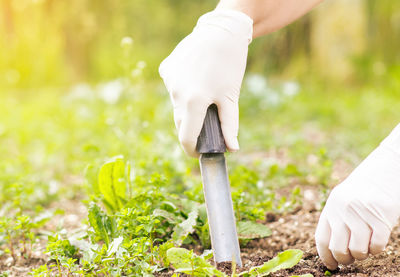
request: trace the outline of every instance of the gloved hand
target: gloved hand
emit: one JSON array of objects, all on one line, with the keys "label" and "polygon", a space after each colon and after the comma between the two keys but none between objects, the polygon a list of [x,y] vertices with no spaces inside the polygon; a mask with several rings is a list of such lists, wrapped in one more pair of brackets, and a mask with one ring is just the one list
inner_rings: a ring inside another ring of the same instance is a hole
[{"label": "gloved hand", "polygon": [[238,102],[241,85],[246,65],[248,46],[252,39],[253,20],[245,14],[234,10],[217,9],[200,17],[196,26],[191,34],[185,38],[161,64],[159,71],[173,102],[175,124],[179,134],[179,140],[186,153],[194,157],[198,156],[195,147],[201,130],[208,106],[215,103],[218,107],[222,130],[228,150],[235,151],[239,149],[237,137],[238,133]]},{"label": "gloved hand", "polygon": [[334,269],[340,264],[350,264],[356,259],[361,260],[366,259],[369,254],[376,254],[384,250],[388,242],[393,227],[397,224],[400,214],[400,123],[393,131],[354,171],[345,181],[333,189],[321,214],[315,236],[318,253],[324,264],[330,269]]}]

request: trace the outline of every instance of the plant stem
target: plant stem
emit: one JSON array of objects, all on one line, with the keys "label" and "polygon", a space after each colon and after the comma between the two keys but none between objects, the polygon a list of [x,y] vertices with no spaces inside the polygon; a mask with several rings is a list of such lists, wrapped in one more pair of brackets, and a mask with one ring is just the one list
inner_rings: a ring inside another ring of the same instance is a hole
[{"label": "plant stem", "polygon": [[12,258],[13,258],[15,264],[16,260],[16,257],[14,249],[14,244],[13,246],[12,238],[11,234],[9,230],[7,230],[7,236],[9,239],[9,246]]},{"label": "plant stem", "polygon": [[56,262],[59,273],[59,277],[62,277],[61,271],[61,267],[59,262],[57,258],[56,257]]},{"label": "plant stem", "polygon": [[154,261],[153,248],[153,232],[150,232],[150,247],[151,261],[150,260],[151,265],[154,265]]}]

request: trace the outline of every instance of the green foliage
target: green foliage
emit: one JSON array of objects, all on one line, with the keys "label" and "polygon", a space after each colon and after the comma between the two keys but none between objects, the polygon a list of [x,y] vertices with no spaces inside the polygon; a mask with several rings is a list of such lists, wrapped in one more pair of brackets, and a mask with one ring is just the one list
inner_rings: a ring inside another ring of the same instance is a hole
[{"label": "green foliage", "polygon": [[50,271],[46,264],[44,265],[37,267],[39,268],[34,268],[29,274],[36,277],[44,277],[49,276]]},{"label": "green foliage", "polygon": [[[57,263],[52,265],[49,268],[56,267],[60,275],[63,271],[60,268],[66,268],[69,273],[73,272],[76,266],[75,263],[78,260],[74,259],[74,258],[77,253],[77,248],[72,245],[69,240],[63,239],[60,235],[56,234],[55,236],[49,236],[46,251],[50,256],[50,259],[55,261]],[[48,270],[47,267],[43,267],[36,273],[47,273]]]},{"label": "green foliage", "polygon": [[4,271],[0,273],[0,277],[6,277],[10,276],[10,275],[9,271]]},{"label": "green foliage", "polygon": [[205,277],[210,276],[218,276],[216,277],[227,276],[218,270],[207,261],[207,260],[211,258],[208,252],[204,255],[200,256],[195,255],[192,250],[190,251],[186,249],[182,248],[172,248],[167,251],[167,257],[169,261],[173,266],[175,268],[175,272],[179,273],[183,273],[187,274],[191,276],[201,276]]},{"label": "green foliage", "polygon": [[127,190],[126,183],[123,178],[125,177],[125,164],[122,157],[115,157],[114,159],[104,164],[100,169],[98,180],[99,191],[100,191],[104,198],[104,202],[108,208],[114,211],[118,211],[123,205],[121,201],[125,201]]},{"label": "green foliage", "polygon": [[5,252],[10,254],[15,262],[19,259],[19,256],[22,256],[27,259],[31,258],[32,247],[33,243],[35,243],[37,239],[37,230],[42,227],[50,218],[52,214],[50,213],[43,213],[33,218],[27,215],[22,214],[21,209],[13,213],[15,217],[0,216],[0,245],[4,243],[7,245]]},{"label": "green foliage", "polygon": [[115,226],[116,224],[114,218],[107,215],[93,202],[91,202],[89,207],[88,214],[88,218],[90,225],[94,231],[94,236],[95,241],[104,241],[108,247],[110,243],[111,239],[114,235],[116,227]]},{"label": "green foliage", "polygon": [[[98,195],[88,204],[88,218],[89,228],[85,237],[76,238],[62,237],[58,235],[49,238],[47,250],[55,264],[49,268],[49,272],[63,272],[93,274],[100,274],[107,272],[126,275],[140,273],[150,274],[166,268],[172,264],[176,268],[176,272],[194,274],[198,276],[226,276],[211,265],[207,260],[211,258],[210,253],[206,252],[201,256],[197,256],[191,251],[173,247],[185,244],[201,243],[205,246],[210,247],[207,216],[202,198],[197,198],[196,194],[188,193],[188,198],[178,197],[168,189],[167,179],[156,173],[149,177],[138,174],[141,170],[140,166],[134,168],[136,175],[132,177],[130,168],[122,157],[118,157],[100,166],[98,182],[88,181]],[[239,237],[247,241],[251,239],[266,237],[271,234],[270,229],[263,225],[248,220],[238,222]],[[247,179],[258,183],[258,175],[254,172],[249,174]],[[103,211],[99,201],[103,203],[108,212]],[[120,190],[129,191],[129,193],[116,193]],[[185,258],[176,258],[182,254]],[[176,264],[179,259],[182,263]],[[193,192],[198,189],[193,187]]]},{"label": "green foliage", "polygon": [[[295,188],[293,189],[289,199],[285,196],[280,197],[275,193],[274,188],[287,185],[287,179],[294,175],[297,177],[301,174],[295,165],[289,165],[282,168],[275,164],[269,167],[269,173],[265,175],[257,171],[241,165],[234,168],[230,175],[230,179],[232,187],[232,195],[234,208],[236,215],[239,221],[246,220],[254,221],[257,220],[263,220],[265,217],[265,210],[271,210],[277,212],[281,212],[290,211],[300,204],[300,188]],[[284,184],[279,184],[284,182]]]},{"label": "green foliage", "polygon": [[296,265],[300,261],[303,254],[301,250],[294,249],[290,249],[280,253],[275,257],[262,265],[263,266],[255,267],[251,268],[248,272],[244,272],[239,275],[244,277],[255,276],[268,276],[269,274],[282,269],[287,269],[292,267]]},{"label": "green foliage", "polygon": [[268,227],[263,224],[258,223],[250,221],[241,221],[237,223],[237,230],[239,238],[239,239],[248,240],[259,238],[269,237],[272,233],[272,232]]},{"label": "green foliage", "polygon": [[179,224],[174,228],[174,234],[173,232],[172,238],[175,242],[177,246],[180,246],[188,235],[194,232],[194,226],[197,224],[198,212],[196,209],[189,213],[188,218]]},{"label": "green foliage", "polygon": [[[174,268],[176,273],[184,273],[193,276],[227,276],[226,274],[218,270],[207,261],[212,257],[212,252],[206,252],[200,256],[194,254],[192,250],[188,250],[183,248],[172,248],[167,251],[167,258]],[[249,271],[242,272],[239,274],[233,273],[232,276],[254,277],[267,276],[271,273],[279,270],[291,268],[299,262],[303,254],[302,250],[291,249],[280,253],[272,259],[264,263],[263,265],[251,268]],[[310,273],[305,275],[301,277],[310,277]]]}]

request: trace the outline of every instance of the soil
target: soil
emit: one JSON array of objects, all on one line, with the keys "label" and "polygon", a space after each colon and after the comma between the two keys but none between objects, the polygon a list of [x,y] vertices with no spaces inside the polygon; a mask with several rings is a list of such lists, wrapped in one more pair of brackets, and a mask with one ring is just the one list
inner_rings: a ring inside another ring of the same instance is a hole
[{"label": "soil", "polygon": [[49,266],[49,256],[45,253],[47,242],[46,235],[46,231],[54,231],[60,226],[68,232],[73,233],[82,228],[82,222],[87,216],[87,212],[86,208],[82,203],[81,199],[75,199],[69,200],[65,199],[62,201],[55,202],[48,208],[52,210],[59,209],[66,213],[53,216],[49,222],[47,222],[43,229],[38,232],[43,235],[43,238],[33,244],[28,258],[18,255],[16,262],[10,255],[0,255],[0,277],[2,272],[8,272],[9,275],[3,275],[12,277],[17,276],[32,276],[28,274],[34,269],[47,263]]},{"label": "soil", "polygon": [[[276,277],[298,275],[310,273],[317,277],[325,276],[326,269],[317,256],[314,239],[314,233],[319,217],[317,190],[312,187],[303,187],[304,201],[303,206],[286,215],[267,213],[265,223],[273,232],[270,237],[251,241],[241,249],[243,266],[238,272],[260,265],[272,258],[279,252],[289,249],[301,249],[304,253],[302,260],[293,268],[276,272],[270,275]],[[389,245],[383,253],[347,266],[340,266],[338,270],[334,271],[331,276],[359,277],[376,276],[400,276],[400,225],[392,233]],[[44,239],[33,246],[32,258],[28,260],[21,257],[15,265],[8,255],[0,255],[0,272],[8,270],[11,276],[27,276],[32,269],[48,262],[48,257],[42,254],[46,244]],[[62,222],[65,228],[71,232],[77,229],[86,215],[85,207],[77,200],[64,202],[65,214],[53,218],[49,223],[48,229],[52,229]],[[230,275],[232,266],[228,263],[220,263],[218,268]],[[157,276],[167,277],[174,273],[172,268],[167,271],[161,272]],[[195,252],[201,253],[202,249],[198,246],[194,248]]]},{"label": "soil", "polygon": [[[305,195],[304,202],[302,207],[289,214],[281,215],[267,213],[265,223],[273,232],[271,236],[267,238],[252,240],[245,246],[241,246],[241,254],[243,266],[241,269],[236,269],[238,273],[260,265],[274,257],[278,253],[288,249],[299,249],[304,252],[302,260],[293,268],[276,272],[270,275],[273,277],[282,277],[305,274],[309,273],[316,277],[325,276],[328,269],[322,264],[317,254],[314,238],[314,233],[320,213],[317,209],[319,201],[316,200],[316,190],[312,188],[302,188]],[[385,251],[378,255],[369,258],[363,261],[359,261],[347,266],[341,266],[336,270],[331,272],[331,276],[344,277],[363,277],[400,276],[400,225],[393,230],[388,246]],[[217,265],[218,269],[225,272],[227,274],[231,274],[231,263],[224,262]],[[173,270],[157,275],[164,277],[172,275]],[[195,251],[202,251],[198,248],[194,248]]]},{"label": "soil", "polygon": [[[301,209],[294,213],[283,216],[273,222],[266,223],[273,231],[272,236],[264,239],[254,240],[242,248],[242,258],[246,269],[255,266],[260,265],[274,256],[279,252],[292,248],[301,249],[304,253],[302,260],[294,268],[287,270],[282,270],[270,275],[273,276],[289,276],[310,273],[317,277],[321,276],[325,276],[326,269],[318,258],[314,240],[314,231],[316,227],[320,213],[314,210],[308,211]],[[331,272],[333,276],[355,276],[359,277],[370,276],[400,276],[400,228],[396,227],[392,233],[389,245],[383,253],[367,259],[363,261],[359,261],[347,266],[341,266],[335,271]]]}]

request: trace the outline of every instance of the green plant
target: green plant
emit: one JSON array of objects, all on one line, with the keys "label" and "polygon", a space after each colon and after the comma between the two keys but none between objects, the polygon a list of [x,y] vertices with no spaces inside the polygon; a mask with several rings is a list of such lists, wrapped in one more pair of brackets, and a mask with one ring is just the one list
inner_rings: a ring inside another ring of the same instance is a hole
[{"label": "green plant", "polygon": [[116,228],[116,223],[114,218],[109,216],[102,211],[99,206],[92,201],[89,206],[88,213],[88,218],[90,226],[93,228],[92,237],[94,241],[104,241],[107,247],[110,243],[111,239],[115,236]]},{"label": "green plant", "polygon": [[0,277],[7,277],[11,274],[10,273],[9,271],[5,271],[0,273]]},{"label": "green plant", "polygon": [[37,237],[35,232],[45,224],[51,217],[51,213],[44,213],[40,214],[33,218],[27,215],[23,215],[23,211],[19,210],[14,214],[15,218],[7,217],[4,216],[0,217],[0,235],[4,241],[7,245],[5,252],[10,254],[14,262],[16,262],[20,255],[26,259],[30,259],[32,250],[32,244],[36,241]]},{"label": "green plant", "polygon": [[[38,269],[53,275],[70,273],[80,276],[153,274],[172,266],[166,257],[168,249],[175,247],[210,249],[209,229],[197,159],[188,159],[180,149],[174,129],[171,105],[168,95],[158,81],[144,82],[138,69],[143,68],[143,63],[138,64],[140,40],[134,36],[135,43],[124,45],[123,78],[98,84],[84,83],[68,88],[43,88],[35,90],[1,90],[0,152],[4,158],[0,160],[0,255],[14,257],[14,261],[28,258],[48,243],[54,259],[44,268]],[[399,68],[387,68],[390,78],[381,84],[364,84],[359,87],[327,86],[315,80],[299,83],[300,91],[294,98],[285,97],[275,108],[268,100],[268,94],[276,87],[279,95],[281,81],[268,80],[268,88],[255,97],[251,91],[243,94],[240,105],[241,113],[240,152],[230,155],[228,161],[234,208],[242,245],[248,240],[268,236],[270,230],[259,222],[264,222],[266,213],[287,213],[300,206],[304,185],[326,195],[333,184],[332,173],[338,162],[350,168],[372,149],[394,125],[400,113],[392,103],[398,102]],[[50,224],[43,225],[40,218],[50,219],[57,208],[66,210],[65,215],[52,219]],[[74,205],[87,204],[88,216],[83,218]],[[65,233],[59,232],[68,221],[76,216],[72,229]],[[121,51],[120,40],[127,35],[113,37],[113,45]],[[74,246],[77,252],[72,256],[64,250]],[[148,60],[149,69],[155,68],[154,61]],[[59,244],[50,238],[58,236]],[[40,1],[36,4],[46,6],[45,2]],[[24,76],[34,76],[25,71]]]},{"label": "green plant", "polygon": [[55,261],[57,269],[58,269],[59,276],[62,276],[63,271],[62,268],[66,268],[69,276],[72,273],[75,267],[75,263],[77,259],[72,258],[76,256],[78,250],[72,245],[68,239],[63,239],[60,235],[56,234],[55,236],[49,236],[46,251],[50,256],[50,259]]},{"label": "green plant", "polygon": [[244,272],[239,275],[244,277],[257,276],[261,277],[262,276],[268,276],[269,274],[282,269],[287,269],[292,267],[296,265],[300,260],[303,254],[301,250],[294,249],[290,249],[280,253],[277,256],[258,267],[251,268],[248,272]]},{"label": "green plant", "polygon": [[218,270],[207,261],[209,259],[212,257],[212,252],[206,252],[202,255],[198,256],[192,252],[194,251],[181,248],[172,248],[167,251],[167,257],[169,261],[174,267],[176,273],[183,273],[187,274],[191,276],[215,276],[220,277],[227,275]]},{"label": "green plant", "polygon": [[[212,252],[206,252],[199,256],[194,254],[193,252],[183,248],[172,248],[167,251],[167,257],[169,261],[175,269],[175,273],[184,273],[193,276],[227,276],[226,274],[218,270],[207,261],[212,258]],[[300,260],[303,254],[302,250],[290,249],[278,254],[277,256],[260,266],[254,267],[247,271],[237,274],[234,269],[231,277],[235,276],[252,277],[268,276],[269,274],[282,269],[287,269],[296,265]],[[307,274],[302,277],[308,277],[311,275]],[[233,269],[236,267],[233,264]]]},{"label": "green plant", "polygon": [[267,237],[271,235],[272,231],[266,226],[262,224],[250,221],[239,221],[237,224],[237,231],[239,239],[242,244],[246,244],[249,240]]},{"label": "green plant", "polygon": [[[127,169],[125,167],[125,163],[122,157],[116,157],[104,164],[103,164],[99,171],[98,184],[99,190],[104,199],[103,201],[107,208],[114,212],[120,210],[123,205],[127,195],[127,185],[125,185],[129,183],[129,164],[127,165]],[[128,171],[128,175],[125,174],[125,170]],[[125,176],[127,176],[127,180],[124,180]]]}]

